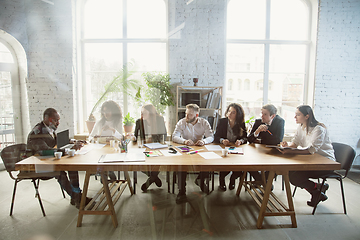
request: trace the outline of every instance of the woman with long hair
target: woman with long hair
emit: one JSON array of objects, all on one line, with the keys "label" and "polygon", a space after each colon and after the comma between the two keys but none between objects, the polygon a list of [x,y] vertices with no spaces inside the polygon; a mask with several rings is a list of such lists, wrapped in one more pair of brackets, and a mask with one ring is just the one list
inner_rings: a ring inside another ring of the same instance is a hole
[{"label": "woman with long hair", "polygon": [[[135,141],[141,140],[140,139],[145,141],[143,142],[164,142],[166,139],[167,133],[163,117],[158,113],[155,107],[151,104],[147,104],[142,107],[141,112],[141,118],[136,121],[135,132],[134,131]],[[148,188],[151,184],[155,182],[158,187],[162,187],[162,182],[158,176],[159,172],[157,171],[147,171],[143,173],[145,173],[148,177],[147,181],[141,186],[142,191],[146,192]]]},{"label": "woman with long hair", "polygon": [[[247,141],[247,136],[245,122],[244,117],[244,111],[241,105],[236,103],[231,103],[227,108],[225,114],[226,118],[221,118],[217,126],[214,138],[214,142],[222,144],[226,146],[233,144],[236,146],[240,146],[241,144],[245,144]],[[225,177],[231,172],[227,171],[228,172],[220,172],[219,181],[219,189],[226,192]],[[233,190],[235,187],[235,181],[243,172],[233,172],[230,178],[229,190]]]},{"label": "woman with long hair", "polygon": [[[115,101],[110,100],[103,103],[101,109],[101,119],[97,122],[96,122],[92,131],[90,134],[90,139],[97,137],[111,137],[122,140],[122,135],[123,131],[122,130],[122,112],[120,107]],[[108,174],[111,181],[117,180],[113,171],[109,171]]]},{"label": "woman with long hair", "polygon": [[[318,122],[315,118],[312,108],[307,105],[299,105],[295,112],[295,118],[296,122],[299,126],[291,143],[285,141],[281,143],[281,146],[293,148],[301,147],[301,149],[280,149],[278,150],[284,154],[312,154],[317,153],[330,159],[335,161],[334,151],[330,140],[328,132],[324,124]],[[317,205],[319,201],[324,201],[328,199],[325,193],[329,186],[328,184],[325,184],[321,190],[321,184],[312,181],[308,178],[316,178],[333,171],[296,171],[294,172],[289,172],[289,177],[292,184],[301,188],[305,188],[311,195],[311,200],[306,202],[309,206],[313,207]]]}]

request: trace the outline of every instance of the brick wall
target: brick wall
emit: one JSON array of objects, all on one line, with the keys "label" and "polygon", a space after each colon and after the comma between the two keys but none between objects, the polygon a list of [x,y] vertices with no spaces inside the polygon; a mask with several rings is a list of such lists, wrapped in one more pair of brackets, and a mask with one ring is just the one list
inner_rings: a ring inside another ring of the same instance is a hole
[{"label": "brick wall", "polygon": [[[198,86],[223,86],[225,82],[225,23],[226,1],[210,0],[198,0],[194,1],[174,0],[170,0],[168,4],[169,8],[169,71],[172,82],[184,86],[193,86],[193,78],[197,77],[199,79]],[[172,118],[169,124],[169,132],[172,132],[176,123],[175,118]],[[169,116],[177,116],[174,112],[176,108],[170,108]]]},{"label": "brick wall", "polygon": [[71,0],[52,0],[54,5],[42,1],[24,0],[15,1],[11,0],[2,0],[0,6],[1,11],[0,18],[0,28],[17,38],[24,48],[27,54],[28,62],[28,78],[27,85],[29,102],[30,124],[33,126],[42,119],[42,114],[45,109],[49,107],[53,107],[58,110],[61,116],[61,123],[58,130],[70,128],[71,136],[74,132],[73,95],[72,58],[72,23]]},{"label": "brick wall", "polygon": [[[328,127],[332,141],[345,143],[350,145],[356,149],[358,154],[360,153],[360,148],[357,148],[360,137],[360,128],[357,123],[360,122],[360,13],[360,1],[356,0],[339,1],[327,0],[321,0],[320,5],[319,24],[317,54],[316,69],[315,94],[315,116]],[[355,164],[360,165],[360,160],[358,157]]]}]

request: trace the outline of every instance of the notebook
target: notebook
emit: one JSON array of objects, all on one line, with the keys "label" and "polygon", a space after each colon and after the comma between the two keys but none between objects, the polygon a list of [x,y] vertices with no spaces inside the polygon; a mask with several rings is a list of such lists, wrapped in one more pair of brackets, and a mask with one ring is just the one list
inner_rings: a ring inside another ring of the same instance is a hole
[{"label": "notebook", "polygon": [[70,144],[69,141],[69,131],[68,129],[63,131],[62,131],[58,133],[57,134],[57,147],[58,149],[71,148],[75,145],[74,144]]}]

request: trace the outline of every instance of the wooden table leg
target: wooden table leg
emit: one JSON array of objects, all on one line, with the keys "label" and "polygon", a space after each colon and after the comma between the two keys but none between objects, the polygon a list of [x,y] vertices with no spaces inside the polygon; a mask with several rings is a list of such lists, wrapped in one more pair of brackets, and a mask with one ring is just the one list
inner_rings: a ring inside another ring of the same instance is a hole
[{"label": "wooden table leg", "polygon": [[257,228],[262,228],[262,225],[265,214],[267,208],[267,204],[269,199],[270,194],[273,181],[273,179],[275,175],[275,171],[270,171],[269,173],[268,180],[266,185],[265,192],[263,198],[263,199],[260,210],[257,222]]},{"label": "wooden table leg", "polygon": [[[109,188],[108,184],[108,180],[106,174],[103,172],[101,172],[101,176],[104,190],[105,194],[105,195],[109,209],[111,213],[111,216],[114,227],[116,227],[118,226],[117,217],[115,212],[113,203]],[[126,172],[128,178],[128,172]],[[129,186],[131,187],[130,183]]]},{"label": "wooden table leg", "polygon": [[83,189],[82,196],[80,204],[78,219],[77,223],[77,227],[81,227],[83,216],[83,212],[85,207],[86,199],[87,194],[88,190],[90,176],[90,172],[87,171],[85,177],[85,179]]},{"label": "wooden table leg", "polygon": [[128,171],[124,171],[125,178],[127,181],[128,185],[131,195],[132,195],[134,194],[134,190],[131,183],[131,179],[129,175]]},{"label": "wooden table leg", "polygon": [[240,192],[246,176],[247,172],[245,170],[240,178],[240,180],[237,190],[236,195],[239,196]]},{"label": "wooden table leg", "polygon": [[293,214],[291,214],[292,227],[296,228],[297,226],[296,218],[295,213],[293,202],[291,190],[289,180],[289,173],[288,171],[283,173],[283,177],[285,185],[285,186],[287,197],[289,209],[291,211],[293,211]]}]

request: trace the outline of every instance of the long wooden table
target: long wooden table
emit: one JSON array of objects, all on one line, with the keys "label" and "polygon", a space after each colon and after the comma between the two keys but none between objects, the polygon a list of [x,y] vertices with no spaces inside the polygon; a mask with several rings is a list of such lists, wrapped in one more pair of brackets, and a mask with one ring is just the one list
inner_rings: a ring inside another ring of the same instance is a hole
[{"label": "long wooden table", "polygon": [[[16,164],[16,170],[36,171],[37,169],[59,171],[86,171],[83,192],[83,198],[81,202],[77,226],[81,226],[82,220],[84,214],[104,214],[111,215],[114,227],[118,226],[114,205],[127,185],[133,195],[133,190],[127,171],[227,171],[269,171],[269,176],[265,189],[260,188],[260,194],[248,191],[252,188],[244,179],[245,173],[242,177],[236,194],[239,195],[242,186],[244,185],[246,189],[254,199],[260,205],[260,210],[257,222],[257,227],[261,228],[265,216],[291,216],[292,227],[297,227],[295,213],[291,194],[288,171],[317,170],[336,170],[340,169],[340,164],[318,154],[310,155],[284,155],[272,148],[268,148],[259,144],[247,144],[242,146],[244,154],[230,154],[226,157],[217,159],[204,159],[198,154],[184,154],[181,156],[173,156],[169,157],[163,156],[146,158],[145,162],[129,162],[97,163],[101,156],[105,154],[114,153],[113,149],[107,146],[100,149],[94,149],[84,155],[77,155],[74,157],[63,156],[60,160],[48,159],[40,159],[34,156],[28,158]],[[94,203],[93,201],[87,206],[85,206],[85,197],[87,193],[90,175],[99,171],[103,179],[103,187],[98,194],[106,203],[99,209],[93,206],[90,210],[88,206]],[[288,205],[283,204],[271,191],[272,182],[275,174],[282,175],[285,183]],[[125,180],[121,180],[113,183],[109,186],[105,176],[106,171],[125,171]],[[207,151],[205,147],[198,147],[194,146],[195,150],[203,149],[203,152]],[[133,148],[137,148],[136,144],[129,146],[129,152]],[[221,151],[216,151],[217,155],[221,155]],[[114,196],[119,191],[120,195]],[[108,208],[105,210],[107,204]]]}]

